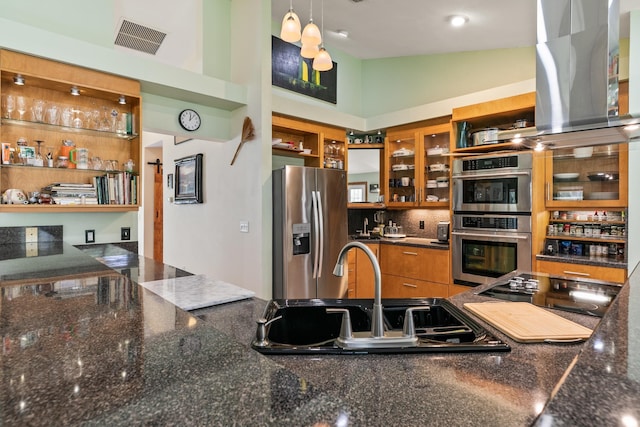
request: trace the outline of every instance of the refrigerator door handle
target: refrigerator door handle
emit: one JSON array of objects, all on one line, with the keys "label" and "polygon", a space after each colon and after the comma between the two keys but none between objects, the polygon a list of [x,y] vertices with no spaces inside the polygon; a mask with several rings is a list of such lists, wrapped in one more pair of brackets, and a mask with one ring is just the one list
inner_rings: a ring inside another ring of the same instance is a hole
[{"label": "refrigerator door handle", "polygon": [[312,198],[312,212],[314,233],[313,237],[314,245],[314,260],[312,276],[315,280],[318,276],[318,266],[319,248],[320,244],[319,239],[319,226],[318,203],[318,198],[315,190],[311,192]]},{"label": "refrigerator door handle", "polygon": [[318,190],[317,195],[317,200],[319,223],[319,237],[320,235],[319,242],[320,246],[319,251],[318,274],[317,277],[322,277],[323,256],[324,250],[324,218],[321,193]]}]

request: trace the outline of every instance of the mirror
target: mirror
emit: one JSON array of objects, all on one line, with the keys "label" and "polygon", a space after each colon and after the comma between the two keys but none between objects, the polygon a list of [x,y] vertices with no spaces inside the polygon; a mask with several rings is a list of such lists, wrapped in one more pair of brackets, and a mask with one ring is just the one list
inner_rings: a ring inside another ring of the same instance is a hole
[{"label": "mirror", "polygon": [[348,182],[351,189],[351,183],[364,185],[366,196],[363,201],[370,202],[375,202],[379,201],[380,193],[380,168],[381,154],[382,150],[377,148],[373,149],[361,149],[350,149],[348,155]]}]

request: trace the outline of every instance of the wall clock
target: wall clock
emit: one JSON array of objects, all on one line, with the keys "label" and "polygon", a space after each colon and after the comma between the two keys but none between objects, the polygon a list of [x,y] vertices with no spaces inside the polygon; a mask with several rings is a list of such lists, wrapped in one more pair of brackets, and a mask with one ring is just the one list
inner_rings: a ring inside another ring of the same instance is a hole
[{"label": "wall clock", "polygon": [[201,123],[201,118],[199,114],[195,110],[191,109],[185,109],[179,113],[179,122],[182,128],[188,131],[195,131],[200,127]]}]

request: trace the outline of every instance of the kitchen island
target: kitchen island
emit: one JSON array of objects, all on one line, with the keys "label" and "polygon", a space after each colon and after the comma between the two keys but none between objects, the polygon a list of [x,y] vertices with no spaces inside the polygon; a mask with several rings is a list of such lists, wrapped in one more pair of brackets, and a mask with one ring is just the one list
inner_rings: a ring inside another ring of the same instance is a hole
[{"label": "kitchen island", "polygon": [[[512,346],[512,352],[402,355],[320,356],[263,356],[249,347],[255,332],[255,320],[261,316],[267,301],[254,298],[186,313],[138,284],[141,276],[177,275],[168,267],[149,272],[150,261],[131,255],[114,260],[69,249],[67,254],[76,258],[99,259],[108,269],[97,266],[93,274],[84,269],[81,276],[58,277],[53,281],[31,279],[21,285],[13,275],[10,284],[1,284],[0,314],[3,342],[0,417],[1,425],[178,425],[348,425],[470,425],[515,426],[549,421],[569,425],[619,425],[624,416],[640,420],[639,322],[632,316],[640,307],[635,290],[640,289],[639,277],[632,277],[600,323],[598,318],[563,312],[555,313],[597,330],[587,343],[570,345],[519,344],[482,322],[487,328]],[[470,291],[450,298],[459,307],[465,302],[491,300]],[[0,261],[0,269],[18,261],[9,259]]]}]

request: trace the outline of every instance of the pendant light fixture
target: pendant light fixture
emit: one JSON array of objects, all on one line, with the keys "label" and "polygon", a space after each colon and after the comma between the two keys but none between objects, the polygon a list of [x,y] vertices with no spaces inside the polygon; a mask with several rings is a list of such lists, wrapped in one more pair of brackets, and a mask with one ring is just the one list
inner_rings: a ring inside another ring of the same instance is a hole
[{"label": "pendant light fixture", "polygon": [[[333,69],[333,63],[331,58],[329,54],[324,47],[322,41],[318,52],[313,61],[312,68],[318,71],[327,71]],[[322,0],[321,7],[321,16],[322,38],[324,35],[324,19],[323,15],[324,5],[324,0]]]},{"label": "pendant light fixture", "polygon": [[[315,58],[315,56],[319,51],[319,46],[322,41],[322,37],[319,28],[313,23],[312,12],[313,8],[312,4],[312,0],[310,0],[310,16],[309,23],[307,24],[302,32],[301,39],[302,44],[301,55],[306,58]],[[314,56],[307,56],[312,54]]]},{"label": "pendant light fixture", "polygon": [[282,22],[280,38],[287,42],[293,43],[299,41],[301,38],[301,24],[298,15],[294,12],[292,4],[292,0],[290,0],[290,9],[285,15]]}]

